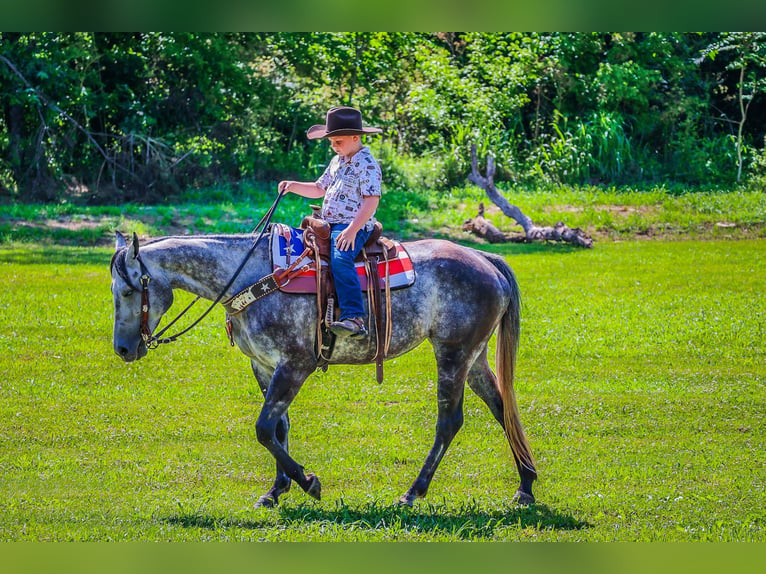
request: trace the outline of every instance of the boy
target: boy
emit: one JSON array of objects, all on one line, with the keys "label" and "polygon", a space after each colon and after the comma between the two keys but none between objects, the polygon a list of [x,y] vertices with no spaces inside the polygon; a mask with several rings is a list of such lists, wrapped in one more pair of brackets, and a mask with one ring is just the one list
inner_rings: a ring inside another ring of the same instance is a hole
[{"label": "boy", "polygon": [[362,126],[361,111],[348,107],[334,107],[326,113],[326,124],[313,126],[306,132],[309,139],[327,138],[336,154],[320,178],[315,182],[280,181],[278,188],[280,193],[292,192],[307,198],[323,198],[321,217],[331,224],[331,267],[341,313],[339,320],[332,323],[329,327],[332,332],[341,337],[362,337],[368,335],[364,325],[364,304],[359,280],[354,264],[354,260],[369,237],[375,221],[374,215],[380,201],[382,176],[380,168],[367,147],[362,145],[361,136],[368,133],[381,133],[382,129]]}]

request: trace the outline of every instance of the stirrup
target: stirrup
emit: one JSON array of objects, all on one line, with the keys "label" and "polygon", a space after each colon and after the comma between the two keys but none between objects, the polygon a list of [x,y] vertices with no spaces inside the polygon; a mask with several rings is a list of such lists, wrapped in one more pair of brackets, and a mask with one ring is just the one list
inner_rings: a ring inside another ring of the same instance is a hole
[{"label": "stirrup", "polygon": [[364,322],[362,318],[349,318],[341,321],[337,321],[330,324],[329,329],[337,336],[342,338],[347,337],[359,338],[366,337],[368,333],[364,325]]}]

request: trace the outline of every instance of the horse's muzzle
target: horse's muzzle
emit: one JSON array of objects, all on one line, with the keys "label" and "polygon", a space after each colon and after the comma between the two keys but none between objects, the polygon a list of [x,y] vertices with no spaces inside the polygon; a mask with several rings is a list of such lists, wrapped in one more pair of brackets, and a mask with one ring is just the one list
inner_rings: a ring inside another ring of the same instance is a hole
[{"label": "horse's muzzle", "polygon": [[147,353],[147,347],[143,341],[139,341],[137,346],[132,350],[126,346],[115,341],[114,351],[125,362],[132,362],[143,358]]}]

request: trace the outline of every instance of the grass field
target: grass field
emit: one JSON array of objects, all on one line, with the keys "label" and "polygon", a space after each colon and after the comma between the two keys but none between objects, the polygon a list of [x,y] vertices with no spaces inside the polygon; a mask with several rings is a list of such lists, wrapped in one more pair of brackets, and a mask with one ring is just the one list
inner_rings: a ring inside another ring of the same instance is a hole
[{"label": "grass field", "polygon": [[[754,191],[711,192],[702,190],[675,194],[663,188],[643,191],[594,188],[563,189],[552,190],[505,190],[505,195],[538,225],[553,225],[561,220],[571,227],[580,227],[599,240],[653,239],[766,238],[766,194]],[[273,201],[275,186],[242,189],[236,192],[219,189],[190,191],[177,203],[170,205],[81,206],[74,204],[0,204],[0,243],[27,242],[79,245],[106,245],[112,243],[114,229],[136,231],[142,236],[200,233],[248,233]],[[384,194],[377,216],[389,232],[400,238],[431,236],[457,238],[466,237],[460,230],[464,221],[475,216],[480,202],[489,203],[482,190],[469,188],[445,190],[389,191]],[[278,220],[296,225],[309,210],[309,201],[290,194],[279,205]],[[486,218],[502,230],[518,232],[522,229],[489,204]]]},{"label": "grass field", "polygon": [[108,271],[110,249],[11,244],[0,245],[0,348],[0,540],[64,540],[495,541],[518,540],[563,541],[766,541],[765,464],[766,336],[766,241],[741,241],[651,241],[607,242],[587,251],[552,245],[496,246],[517,272],[524,299],[517,391],[522,417],[538,462],[537,504],[518,508],[510,500],[518,482],[502,432],[474,394],[466,391],[466,421],[436,475],[427,499],[408,510],[394,504],[414,479],[432,443],[436,412],[433,357],[428,346],[387,363],[385,382],[376,384],[373,367],[334,367],[309,379],[291,409],[291,452],[323,481],[323,501],[315,502],[295,487],[275,510],[252,509],[273,478],[273,461],[256,440],[254,425],[262,400],[245,358],[227,344],[220,310],[185,338],[130,366],[122,363],[111,350],[111,301]]}]

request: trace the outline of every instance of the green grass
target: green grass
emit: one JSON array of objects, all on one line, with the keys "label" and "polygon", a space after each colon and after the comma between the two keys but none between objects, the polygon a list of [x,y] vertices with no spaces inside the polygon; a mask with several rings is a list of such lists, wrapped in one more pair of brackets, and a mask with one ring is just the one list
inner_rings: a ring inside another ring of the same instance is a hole
[{"label": "green grass", "polygon": [[[633,239],[637,237],[647,237],[671,239],[690,238],[766,237],[766,193],[735,191],[730,192],[694,191],[678,194],[661,188],[647,191],[639,191],[593,188],[562,188],[553,190],[511,190],[504,192],[510,203],[517,205],[538,225],[553,225],[561,220],[571,228],[579,227],[599,239]],[[475,188],[463,190],[462,211],[440,211],[434,224],[444,230],[458,228],[463,220],[476,214],[476,206],[482,200],[489,210],[486,217],[502,230],[521,232],[520,227],[516,226],[483,196],[483,192]]]},{"label": "green grass", "polygon": [[[256,441],[254,425],[262,401],[246,358],[227,344],[220,310],[187,336],[134,364],[124,365],[111,350],[111,302],[108,271],[109,249],[11,244],[0,246],[0,276],[4,289],[0,305],[0,540],[43,540],[536,541],[766,541],[766,469],[763,457],[766,367],[766,300],[763,295],[766,242],[748,241],[607,242],[590,251],[552,245],[495,245],[516,270],[524,299],[517,390],[522,418],[539,465],[538,504],[520,508],[510,501],[518,482],[502,432],[473,393],[466,391],[465,424],[439,468],[427,498],[408,510],[394,504],[414,479],[432,443],[435,420],[434,360],[427,344],[408,355],[388,362],[384,384],[375,383],[374,367],[332,367],[309,378],[291,409],[291,453],[323,482],[323,500],[316,503],[295,486],[277,510],[252,509],[256,499],[270,486],[274,471],[272,458]],[[189,299],[179,296],[176,309]]]},{"label": "green grass", "polygon": [[[690,237],[702,239],[766,237],[766,194],[759,192],[690,191],[679,193],[660,188],[644,191],[591,188],[563,188],[544,190],[506,190],[505,195],[538,225],[553,225],[561,220],[571,227],[580,227],[600,240],[627,239],[645,237],[673,239]],[[82,245],[105,245],[111,243],[114,230],[136,232],[143,236],[200,233],[245,233],[251,231],[274,199],[273,186],[232,191],[223,189],[189,191],[178,205],[137,205],[89,207],[72,205],[0,205],[0,243],[28,242]],[[411,191],[393,190],[386,193],[377,215],[390,235],[400,238],[439,236],[465,240],[469,236],[460,229],[464,221],[475,216],[480,202],[488,204],[487,219],[506,232],[520,232],[521,228],[501,213],[477,187],[447,190],[422,190]],[[313,202],[289,194],[281,203],[275,219],[297,226]]]}]

